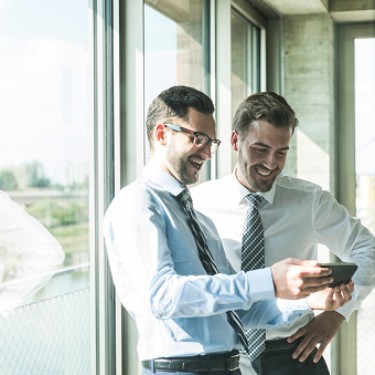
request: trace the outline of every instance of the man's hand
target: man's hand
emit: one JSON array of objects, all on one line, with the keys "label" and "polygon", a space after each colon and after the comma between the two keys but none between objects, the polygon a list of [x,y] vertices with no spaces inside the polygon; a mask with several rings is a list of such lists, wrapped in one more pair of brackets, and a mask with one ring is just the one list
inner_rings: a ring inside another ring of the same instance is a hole
[{"label": "man's hand", "polygon": [[311,295],[305,299],[307,303],[311,309],[318,310],[333,311],[342,306],[351,300],[354,289],[354,284],[352,280],[346,284],[342,284],[338,286],[314,293],[310,294]]},{"label": "man's hand", "polygon": [[275,287],[275,293],[278,298],[290,299],[294,300],[295,299],[305,298],[312,293],[327,289],[329,284],[334,281],[330,275],[332,271],[328,268],[323,268],[319,266],[317,261],[313,260],[301,260],[289,258],[271,265],[271,270]]},{"label": "man's hand", "polygon": [[334,311],[327,311],[318,315],[308,324],[300,329],[286,340],[291,343],[297,339],[302,337],[304,337],[292,355],[293,359],[297,359],[301,362],[305,361],[318,344],[320,345],[313,359],[316,364],[319,361],[324,351],[339,329],[344,319],[342,315]]}]

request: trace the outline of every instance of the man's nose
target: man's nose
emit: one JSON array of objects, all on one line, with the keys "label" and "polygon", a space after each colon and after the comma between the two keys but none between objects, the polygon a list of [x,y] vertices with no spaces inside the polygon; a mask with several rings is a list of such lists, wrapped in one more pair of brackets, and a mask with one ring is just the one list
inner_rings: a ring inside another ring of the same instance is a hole
[{"label": "man's nose", "polygon": [[272,169],[276,167],[277,166],[276,155],[273,153],[269,153],[266,158],[264,162],[264,164],[267,168]]},{"label": "man's nose", "polygon": [[212,158],[211,147],[212,147],[210,142],[205,145],[205,146],[201,148],[201,153],[200,153],[202,156],[203,154],[206,159],[210,159]]}]

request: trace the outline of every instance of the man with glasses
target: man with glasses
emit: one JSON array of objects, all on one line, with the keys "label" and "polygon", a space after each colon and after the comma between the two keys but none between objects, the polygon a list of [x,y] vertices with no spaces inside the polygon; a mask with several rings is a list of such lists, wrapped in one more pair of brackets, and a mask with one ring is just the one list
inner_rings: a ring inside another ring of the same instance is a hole
[{"label": "man with glasses", "polygon": [[[104,232],[111,271],[117,292],[121,302],[136,321],[139,335],[138,352],[143,365],[142,374],[191,374],[240,375],[238,349],[246,350],[247,344],[242,324],[247,327],[257,325],[264,327],[288,325],[291,317],[287,314],[281,315],[275,302],[275,296],[291,299],[297,299],[322,290],[332,281],[328,269],[319,267],[316,262],[307,262],[288,259],[262,271],[235,273],[225,257],[221,241],[210,219],[194,211],[186,186],[197,182],[204,162],[209,160],[221,142],[215,138],[214,106],[210,98],[201,92],[187,86],[175,86],[164,91],[151,103],[147,117],[147,128],[151,157],[140,178],[120,191],[107,210],[104,221]],[[326,308],[343,304],[350,299],[350,293],[343,295],[336,289],[323,298]]]}]

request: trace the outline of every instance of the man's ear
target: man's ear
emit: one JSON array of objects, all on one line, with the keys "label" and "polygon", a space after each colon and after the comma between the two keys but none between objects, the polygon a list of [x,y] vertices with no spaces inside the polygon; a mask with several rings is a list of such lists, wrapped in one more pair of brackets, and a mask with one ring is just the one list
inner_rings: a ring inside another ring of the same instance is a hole
[{"label": "man's ear", "polygon": [[232,146],[234,151],[238,152],[238,144],[239,140],[238,133],[236,131],[232,131],[230,142]]},{"label": "man's ear", "polygon": [[162,145],[165,145],[166,143],[166,137],[165,126],[162,124],[160,123],[156,125],[154,130],[155,138],[158,143]]}]

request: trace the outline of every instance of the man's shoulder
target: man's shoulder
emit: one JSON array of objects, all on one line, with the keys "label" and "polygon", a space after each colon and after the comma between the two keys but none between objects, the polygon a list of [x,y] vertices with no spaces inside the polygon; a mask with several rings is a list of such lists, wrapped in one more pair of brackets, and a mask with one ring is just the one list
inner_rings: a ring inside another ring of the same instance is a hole
[{"label": "man's shoulder", "polygon": [[126,210],[126,212],[130,214],[141,211],[145,208],[148,207],[154,206],[158,198],[171,195],[168,192],[144,178],[140,178],[119,190],[111,202],[107,211],[108,212],[114,212],[120,210]]},{"label": "man's shoulder", "polygon": [[277,190],[283,190],[293,192],[310,193],[314,193],[322,191],[322,188],[317,184],[313,182],[305,180],[300,178],[282,175],[277,178]]},{"label": "man's shoulder", "polygon": [[116,193],[114,198],[113,201],[132,201],[135,199],[141,199],[148,194],[147,192],[148,188],[146,183],[145,183],[144,179],[138,178],[140,179],[138,179],[123,187]]}]

